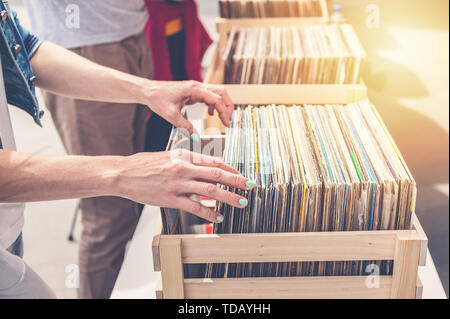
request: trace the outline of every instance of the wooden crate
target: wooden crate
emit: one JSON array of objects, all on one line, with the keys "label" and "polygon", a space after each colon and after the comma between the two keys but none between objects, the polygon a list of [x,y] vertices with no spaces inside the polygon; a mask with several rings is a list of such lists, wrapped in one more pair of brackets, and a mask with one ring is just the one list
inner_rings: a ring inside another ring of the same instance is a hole
[{"label": "wooden crate", "polygon": [[[216,234],[210,235],[165,235],[160,232],[160,225],[154,237],[152,246],[154,265],[154,270],[162,272],[156,294],[157,298],[176,299],[218,298],[235,299],[264,298],[269,299],[280,298],[284,299],[295,298],[422,298],[422,285],[418,276],[418,267],[425,265],[427,249],[427,238],[417,218],[414,215],[413,230],[381,231],[309,232],[301,233]],[[378,288],[367,288],[368,276],[348,276],[236,278],[198,279],[185,279],[183,271],[183,264],[258,262],[296,262],[319,261],[356,261],[360,260],[394,260],[393,276],[380,276]]]},{"label": "wooden crate", "polygon": [[[161,273],[156,294],[157,298],[174,299],[222,298],[233,299],[261,298],[265,299],[284,298],[421,298],[423,288],[418,273],[418,267],[425,265],[427,249],[427,238],[416,216],[414,214],[412,230],[281,233],[190,235],[162,235],[162,227],[159,223],[152,244],[154,270]],[[365,260],[394,260],[393,276],[380,276],[378,288],[368,288],[367,284],[368,276],[334,276],[235,278],[191,279],[184,276],[183,265],[213,263],[287,262],[360,261]],[[224,85],[235,104],[346,104],[355,102],[366,97],[367,87],[362,83],[357,85]],[[220,84],[219,45],[213,63],[209,70],[205,79],[206,83]],[[208,117],[205,122],[205,127],[220,130],[221,124],[217,117]],[[202,142],[225,137],[224,136],[202,136]],[[219,32],[224,32],[229,25],[220,28],[218,24]],[[247,23],[245,19],[239,19],[241,23]]]},{"label": "wooden crate", "polygon": [[[220,85],[225,88],[235,105],[248,104],[256,105],[273,104],[287,105],[298,104],[347,104],[359,101],[367,97],[367,88],[362,80],[359,84],[265,84],[261,85],[257,84],[223,84],[224,72],[225,67],[221,61],[220,57],[222,53],[222,46],[219,40],[212,62],[205,75],[204,83]],[[217,114],[213,116],[207,116],[205,119],[205,129],[217,128],[223,133],[225,128],[222,126]]]},{"label": "wooden crate", "polygon": [[222,45],[226,40],[228,32],[232,29],[233,26],[238,27],[249,27],[272,26],[301,26],[319,24],[325,24],[329,22],[329,16],[328,11],[327,4],[325,0],[320,0],[321,10],[321,16],[315,17],[277,17],[255,18],[217,18],[216,21],[217,30],[219,34],[220,44]]},{"label": "wooden crate", "polygon": [[[165,235],[161,233],[162,228],[160,224],[153,239],[153,250],[154,270],[162,272],[157,294],[158,298],[329,298],[422,298],[422,285],[418,276],[418,267],[425,265],[427,249],[427,238],[416,216],[414,214],[412,230],[380,231],[310,232],[296,233],[219,234],[207,235]],[[393,276],[379,276],[379,288],[367,288],[366,283],[368,276],[304,277],[230,278],[206,279],[189,279],[184,277],[183,264],[270,262],[362,261],[363,260],[394,260]],[[272,103],[302,104],[306,103],[305,98],[297,89],[293,90],[289,101],[285,101],[285,92],[277,90],[262,97],[256,96],[239,86],[233,86],[229,93],[245,104],[258,104],[268,100]],[[225,139],[224,135],[204,136],[202,138],[202,149],[213,140],[220,139],[223,147]],[[210,124],[217,130],[219,124],[215,122]],[[308,103],[313,103],[320,100],[308,100]]]},{"label": "wooden crate", "polygon": [[[418,266],[425,266],[427,249],[427,238],[415,214],[412,216],[413,225],[412,230],[379,231],[308,232],[298,233],[215,234],[211,235],[165,235],[161,233],[162,227],[158,226],[152,244],[154,270],[162,273],[156,294],[158,298],[268,298],[421,298],[423,288],[418,275]],[[184,278],[183,264],[268,262],[310,262],[333,261],[362,261],[365,260],[394,260],[393,276],[379,276],[379,288],[367,288],[366,283],[368,276],[342,276],[239,278],[195,279]],[[259,98],[237,85],[235,91],[229,91],[232,95],[236,92],[236,97],[242,99],[243,104],[259,104]],[[225,140],[224,134],[201,137],[202,149],[213,140],[220,139],[223,148]],[[263,97],[273,99],[272,103],[281,104],[285,95],[277,90],[274,96],[270,94]],[[305,104],[305,95],[292,96],[292,103]],[[211,125],[217,130],[217,121]]]}]

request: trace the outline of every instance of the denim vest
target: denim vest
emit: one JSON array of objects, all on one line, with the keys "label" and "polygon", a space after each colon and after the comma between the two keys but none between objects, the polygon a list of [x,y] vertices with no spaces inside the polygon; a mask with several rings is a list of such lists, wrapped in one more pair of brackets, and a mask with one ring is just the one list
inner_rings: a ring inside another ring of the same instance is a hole
[{"label": "denim vest", "polygon": [[18,107],[30,114],[38,125],[42,126],[40,119],[44,113],[39,110],[38,103],[35,92],[35,87],[33,83],[35,78],[31,69],[30,60],[38,48],[41,43],[38,38],[25,29],[21,27],[15,11],[11,11],[7,1],[0,0],[0,50],[4,81],[8,103]]}]

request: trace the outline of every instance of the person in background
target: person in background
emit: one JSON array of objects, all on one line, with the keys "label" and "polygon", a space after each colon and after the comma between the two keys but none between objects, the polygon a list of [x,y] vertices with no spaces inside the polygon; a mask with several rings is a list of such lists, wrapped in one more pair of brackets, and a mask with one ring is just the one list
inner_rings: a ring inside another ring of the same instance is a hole
[{"label": "person in background", "polygon": [[[20,257],[22,253],[21,234],[24,222],[24,205],[18,203],[75,198],[89,198],[101,196],[115,196],[144,204],[182,209],[213,222],[223,222],[223,215],[191,199],[190,195],[209,196],[219,201],[241,208],[247,205],[247,199],[220,188],[217,184],[248,190],[255,185],[221,160],[181,150],[173,152],[143,153],[127,156],[108,155],[100,156],[47,156],[17,152],[9,112],[8,104],[15,105],[29,114],[37,124],[41,125],[42,114],[35,93],[35,86],[47,91],[80,100],[107,101],[99,116],[105,116],[104,120],[115,126],[110,110],[123,112],[126,121],[129,113],[136,116],[136,105],[145,105],[191,137],[193,141],[198,140],[192,125],[180,112],[185,105],[204,102],[210,109],[218,111],[224,124],[228,126],[233,110],[232,101],[223,88],[192,81],[174,82],[154,81],[115,70],[95,63],[48,41],[43,42],[21,26],[16,14],[10,9],[7,1],[0,1],[0,208],[0,298],[50,298],[55,297],[52,291]],[[111,285],[99,268],[111,276],[118,266],[114,263],[105,269],[103,256],[112,252],[109,240],[100,227],[98,234],[91,233],[104,247],[89,257],[99,259],[98,267],[95,259],[86,261],[90,271],[99,275],[101,280],[92,279],[92,284],[85,281],[87,291],[100,294],[107,292]],[[104,123],[92,123],[93,134],[92,139],[98,139],[97,135],[108,135],[112,131],[98,131],[93,128]],[[81,127],[87,124],[76,117]],[[130,121],[125,128],[131,131],[130,127],[134,121]],[[69,113],[71,105],[60,105],[61,110],[69,106]],[[102,222],[106,219],[100,212],[99,218]],[[85,111],[89,110],[87,106],[79,105]],[[44,19],[51,19],[48,12]],[[96,227],[88,222],[87,227]],[[123,216],[130,212],[122,211]],[[101,226],[109,227],[107,222]]]},{"label": "person in background", "polygon": [[[72,0],[25,0],[33,32],[42,40],[57,44],[98,64],[148,79],[152,79],[153,67],[151,55],[144,30],[148,19],[148,14],[143,0],[98,0],[94,1]],[[145,151],[146,122],[147,108],[137,103],[130,103],[126,106],[116,103],[83,100],[43,91],[43,96],[68,155],[120,155],[125,156]],[[124,257],[125,248],[135,229],[143,206],[130,200],[108,196],[82,199],[80,206],[82,211],[82,224],[83,228],[79,243],[80,288],[78,294],[80,298],[108,298],[113,288]]]},{"label": "person in background", "polygon": [[[197,5],[194,0],[146,0],[145,3],[150,17],[145,29],[155,63],[153,76],[154,80],[176,81],[189,80],[202,81],[201,61],[206,50],[212,44],[212,40],[199,19]],[[172,127],[172,125],[158,115],[152,114],[147,124],[146,151],[165,151]]]}]

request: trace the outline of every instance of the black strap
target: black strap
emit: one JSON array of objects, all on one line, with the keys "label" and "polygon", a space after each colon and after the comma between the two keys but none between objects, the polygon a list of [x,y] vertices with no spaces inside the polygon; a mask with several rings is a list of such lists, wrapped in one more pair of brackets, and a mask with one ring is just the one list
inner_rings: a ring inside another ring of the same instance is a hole
[{"label": "black strap", "polygon": [[164,0],[167,4],[174,5],[178,5],[182,2],[184,1],[180,0],[182,1],[178,0]]}]

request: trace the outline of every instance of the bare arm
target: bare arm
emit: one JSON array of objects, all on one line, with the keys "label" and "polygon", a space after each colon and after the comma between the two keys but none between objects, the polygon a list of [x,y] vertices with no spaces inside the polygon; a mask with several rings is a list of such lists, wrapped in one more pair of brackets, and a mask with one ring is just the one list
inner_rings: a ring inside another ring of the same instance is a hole
[{"label": "bare arm", "polygon": [[239,202],[243,197],[224,190],[217,186],[217,183],[243,189],[249,189],[246,179],[221,161],[206,156],[196,155],[194,162],[192,153],[185,151],[137,154],[129,157],[109,156],[88,157],[84,156],[65,156],[61,157],[36,155],[0,150],[0,202],[26,202],[75,198],[83,198],[99,196],[118,196],[130,199],[144,204],[182,209],[213,222],[220,222],[220,214],[211,209],[205,207],[189,198],[193,194],[210,197],[237,207],[243,207]]},{"label": "bare arm", "polygon": [[193,81],[172,82],[154,81],[138,77],[108,68],[92,62],[52,43],[44,42],[33,57],[31,61],[32,68],[37,78],[36,85],[45,90],[59,94],[80,99],[120,103],[137,103],[145,105],[177,127],[187,129],[191,135],[194,127],[181,115],[181,109],[186,105],[200,102],[207,104],[210,115],[217,110],[224,125],[228,126],[231,115],[234,107],[230,98],[224,89],[218,86],[208,85]]},{"label": "bare arm", "polygon": [[[192,160],[193,154],[185,151],[138,154],[129,157],[111,156],[87,157],[79,156],[56,157],[36,155],[0,150],[0,202],[23,202],[104,196],[118,196],[146,204],[167,207],[180,208],[214,222],[221,221],[220,214],[190,199],[190,195],[208,196],[222,202],[238,207],[244,207],[239,203],[242,197],[222,189],[217,184],[227,185],[235,188],[248,189],[247,180],[236,171],[219,160],[200,155],[196,156],[197,162]],[[58,46],[47,42],[42,44],[31,61],[33,70],[37,77],[37,85],[46,90],[63,95],[84,99],[124,103],[139,103],[147,105],[154,111],[176,126],[193,132],[193,126],[181,115],[181,110],[184,105],[200,102],[208,104],[210,114],[217,109],[222,120],[226,126],[234,108],[230,99],[222,88],[206,85],[196,82],[159,82],[140,78],[107,68],[91,62]]]}]

